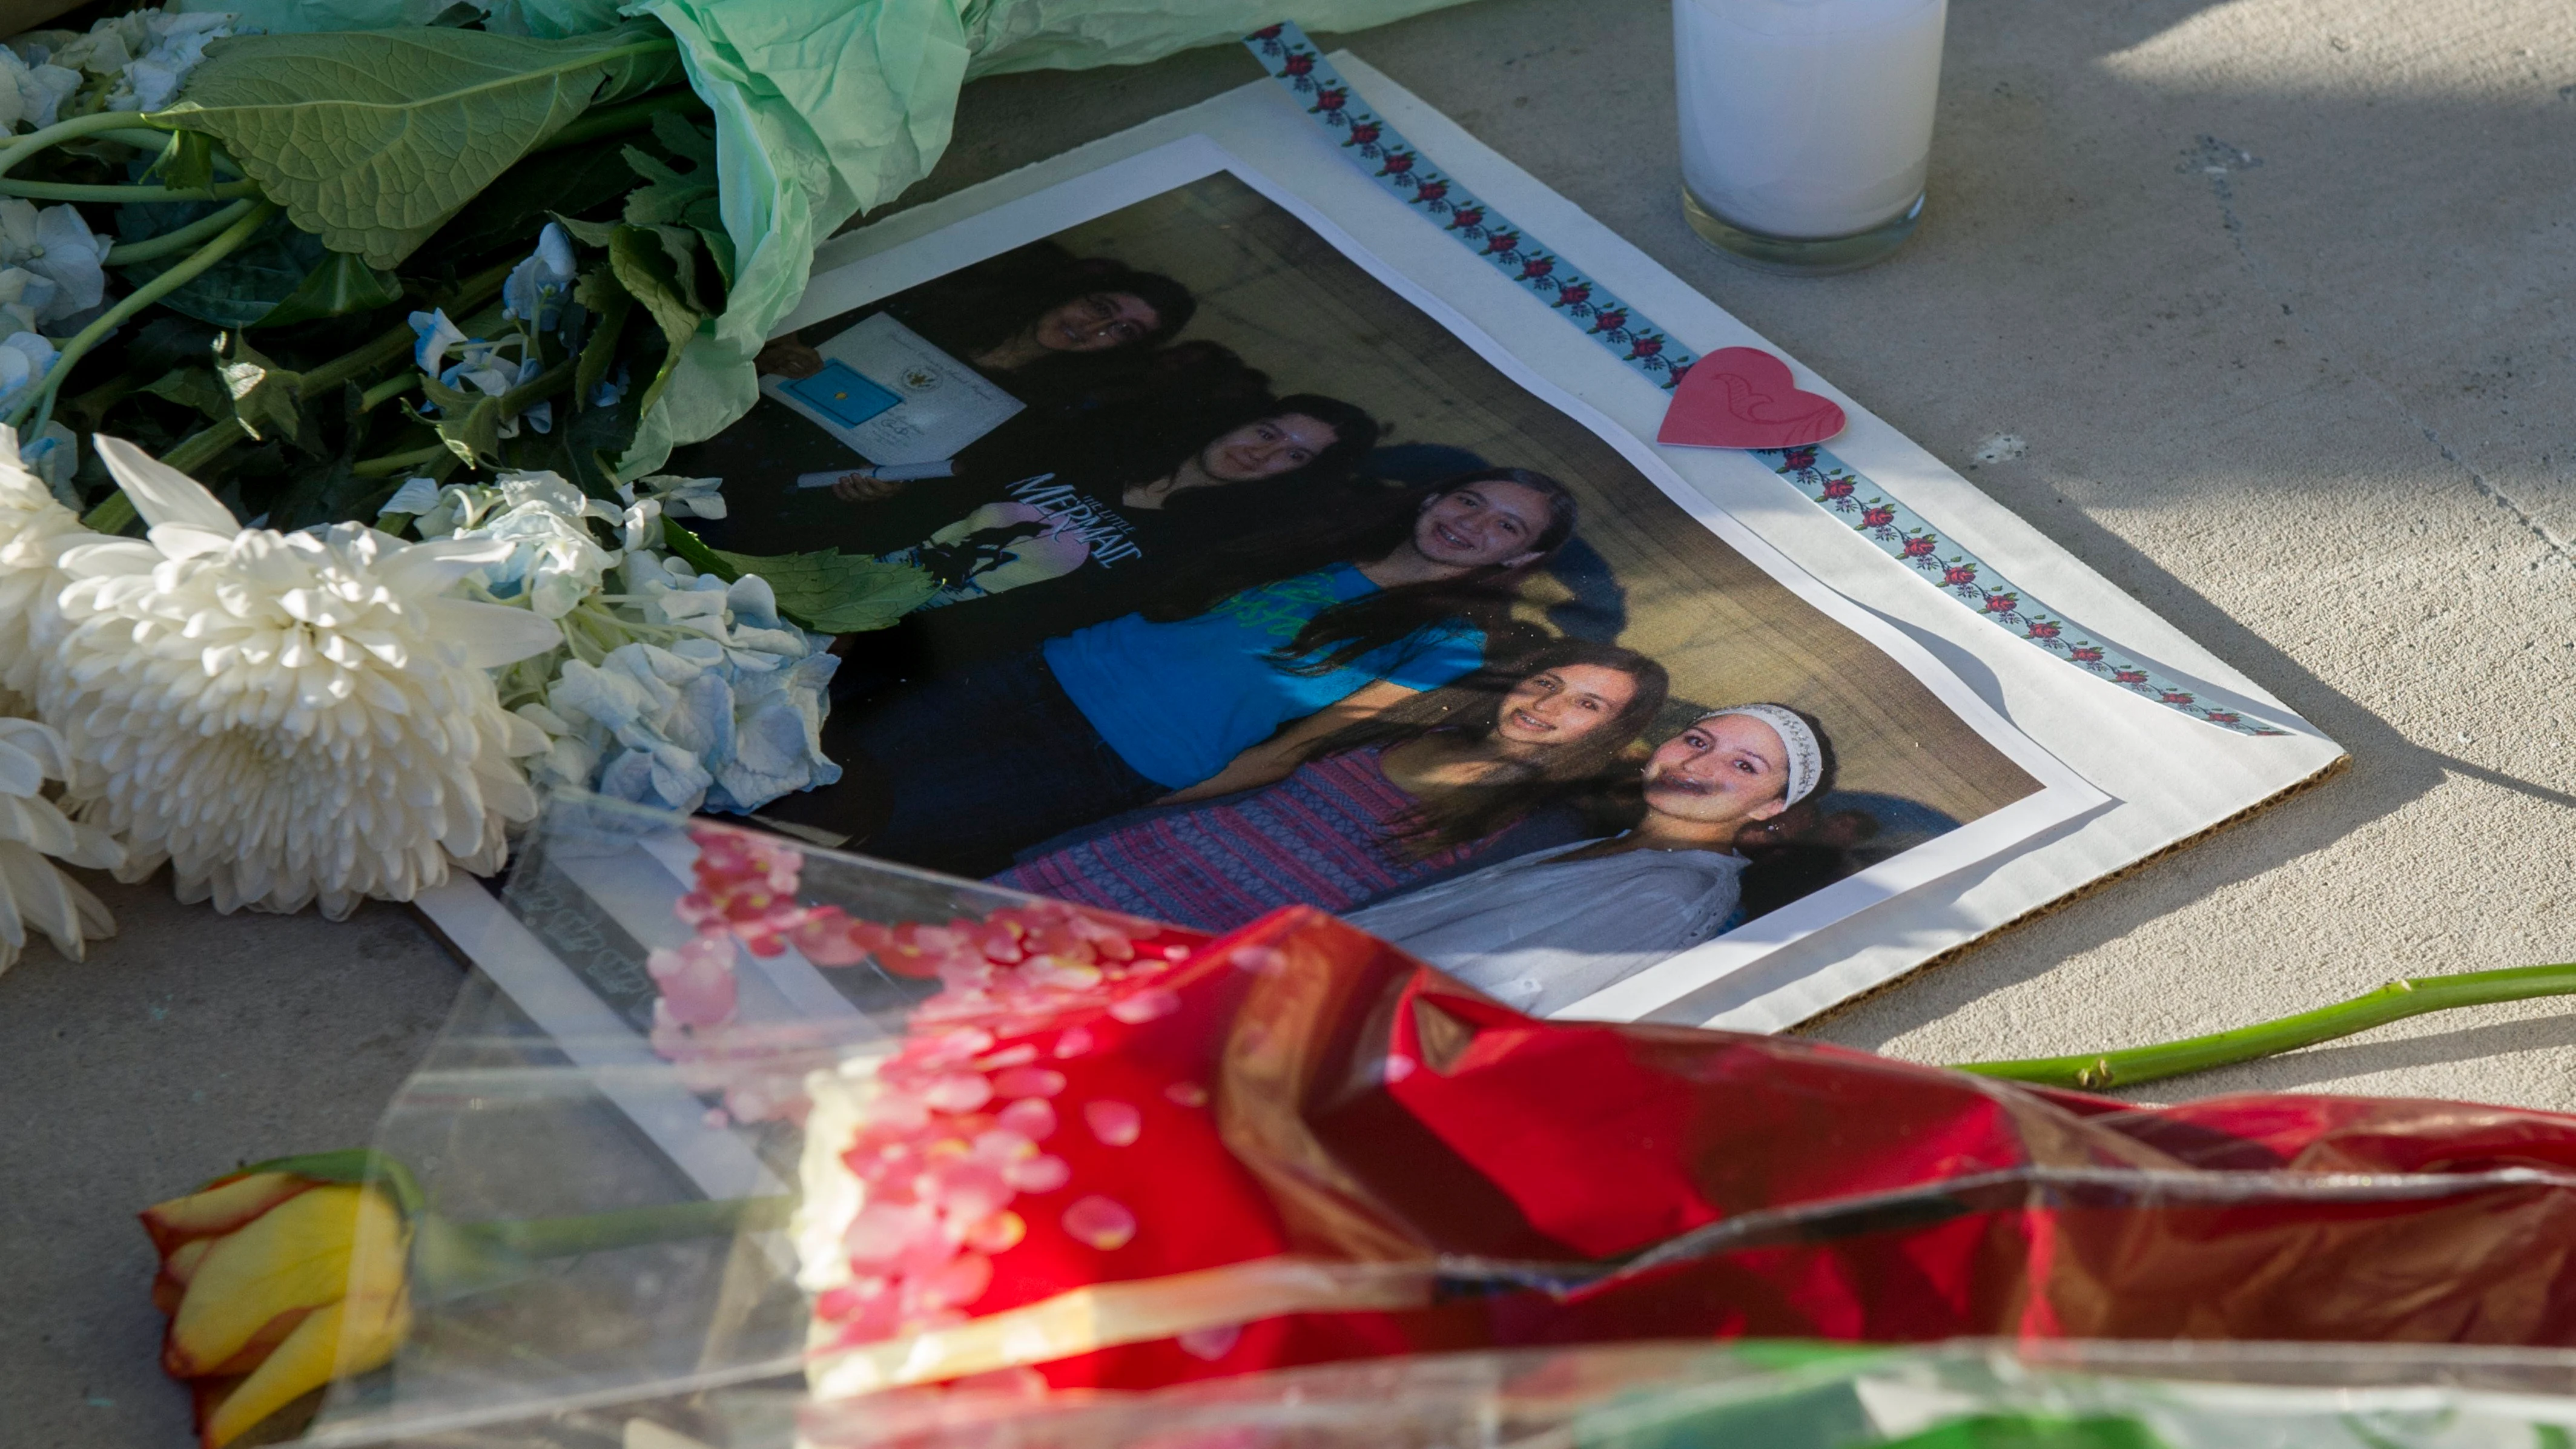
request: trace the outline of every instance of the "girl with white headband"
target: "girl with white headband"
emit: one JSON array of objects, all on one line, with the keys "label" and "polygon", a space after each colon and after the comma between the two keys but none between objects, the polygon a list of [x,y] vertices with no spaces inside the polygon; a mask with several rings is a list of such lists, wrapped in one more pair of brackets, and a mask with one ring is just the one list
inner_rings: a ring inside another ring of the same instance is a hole
[{"label": "girl with white headband", "polygon": [[1830,742],[1816,719],[1782,704],[1756,703],[1711,711],[1653,752],[1643,772],[1644,819],[1618,835],[1535,853],[1378,901],[1344,918],[1519,1010],[1542,1016],[1561,1009],[1661,960],[1716,937],[1734,913],[1747,860],[1732,849],[1737,832],[1831,786],[1834,761]]}]

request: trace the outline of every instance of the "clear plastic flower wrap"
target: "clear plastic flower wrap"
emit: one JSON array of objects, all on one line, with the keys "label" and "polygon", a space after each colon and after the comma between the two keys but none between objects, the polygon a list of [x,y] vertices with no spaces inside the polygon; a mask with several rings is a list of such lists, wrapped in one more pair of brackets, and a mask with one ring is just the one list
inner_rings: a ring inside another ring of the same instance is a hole
[{"label": "clear plastic flower wrap", "polygon": [[[652,1449],[987,1445],[1362,1445],[2559,1443],[2576,1407],[2576,1287],[2555,1265],[2576,1205],[2576,1119],[2460,1104],[2258,1095],[2159,1108],[2015,1085],[1786,1039],[1520,1017],[1317,912],[1286,911],[1216,940],[592,797],[552,801],[498,898],[458,885],[427,906],[480,971],[376,1143],[408,1270],[392,1361],[341,1383],[313,1428],[317,1442]],[[1786,1346],[1761,1340],[1993,1343],[1905,1353]],[[2379,1436],[2302,1437],[2342,1415]],[[2467,1344],[2395,1350],[2331,1340]]]},{"label": "clear plastic flower wrap", "polygon": [[[833,921],[935,927],[1028,906],[1027,898],[569,791],[553,798],[498,895],[460,884],[430,917],[479,968],[429,1055],[388,1110],[375,1146],[421,1202],[409,1225],[412,1330],[392,1365],[336,1385],[312,1431],[320,1442],[587,1443],[566,1413],[763,1380],[799,1383],[810,1308],[785,1228],[798,1177],[806,1074],[884,1054],[937,983],[888,971],[815,942]],[[798,926],[815,956],[789,943]]]}]

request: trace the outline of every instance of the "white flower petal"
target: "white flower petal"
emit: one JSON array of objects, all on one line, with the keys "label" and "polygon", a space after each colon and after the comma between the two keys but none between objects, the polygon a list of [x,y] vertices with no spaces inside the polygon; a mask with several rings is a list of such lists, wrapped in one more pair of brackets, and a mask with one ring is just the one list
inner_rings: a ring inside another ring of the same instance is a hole
[{"label": "white flower petal", "polygon": [[439,502],[440,486],[437,480],[427,477],[414,477],[407,480],[379,510],[379,517],[389,514],[419,515],[427,512]]},{"label": "white flower petal", "polygon": [[522,609],[449,598],[430,599],[421,606],[435,629],[460,655],[462,662],[477,668],[493,668],[553,649],[563,641],[559,626]]},{"label": "white flower petal", "polygon": [[93,441],[113,477],[148,524],[188,524],[229,535],[239,532],[240,525],[228,508],[192,478],[164,464],[127,441],[100,433]]}]

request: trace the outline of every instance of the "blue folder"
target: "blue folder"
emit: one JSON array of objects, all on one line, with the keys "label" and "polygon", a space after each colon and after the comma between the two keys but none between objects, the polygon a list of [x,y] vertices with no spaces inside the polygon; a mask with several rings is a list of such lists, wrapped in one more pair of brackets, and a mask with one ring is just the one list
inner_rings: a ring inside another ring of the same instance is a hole
[{"label": "blue folder", "polygon": [[898,395],[838,361],[827,361],[821,370],[811,376],[787,383],[783,389],[843,426],[854,427],[890,409],[901,400]]}]

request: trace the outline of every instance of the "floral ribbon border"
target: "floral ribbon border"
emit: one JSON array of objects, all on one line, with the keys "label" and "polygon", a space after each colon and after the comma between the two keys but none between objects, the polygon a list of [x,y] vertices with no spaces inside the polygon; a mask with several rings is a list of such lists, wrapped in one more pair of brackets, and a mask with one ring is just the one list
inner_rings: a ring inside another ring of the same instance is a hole
[{"label": "floral ribbon border", "polygon": [[[1372,111],[1295,24],[1282,22],[1245,36],[1245,45],[1323,127],[1345,133],[1341,142],[1362,172],[1547,305],[1630,368],[1669,392],[1698,358],[1643,315],[1544,246],[1458,182],[1434,168],[1394,127]],[[2088,673],[2205,723],[2248,736],[2287,736],[2286,729],[2211,704],[2047,607],[1829,451],[1811,446],[1753,452],[1812,502],[1849,520],[1854,529],[1938,589],[2005,631]]]}]

